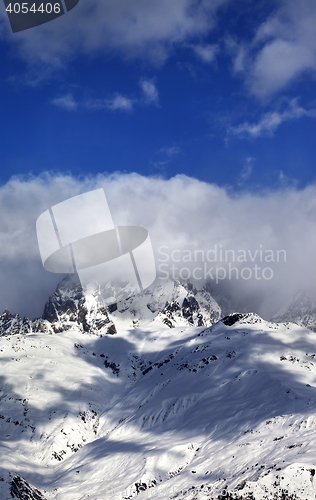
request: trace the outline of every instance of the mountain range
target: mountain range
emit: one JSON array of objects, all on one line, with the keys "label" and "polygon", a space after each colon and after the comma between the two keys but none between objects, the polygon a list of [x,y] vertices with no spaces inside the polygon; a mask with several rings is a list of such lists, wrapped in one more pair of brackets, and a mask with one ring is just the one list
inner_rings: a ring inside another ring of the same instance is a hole
[{"label": "mountain range", "polygon": [[[160,282],[142,293],[105,309],[97,294],[85,297],[77,279],[69,276],[61,282],[46,304],[42,318],[31,320],[6,311],[0,316],[0,355],[2,370],[0,381],[0,499],[42,500],[173,499],[224,500],[315,499],[316,383],[316,333],[302,325],[313,316],[313,301],[306,302],[305,315],[301,318],[303,296],[296,298],[297,309],[290,302],[271,323],[254,314],[230,311],[224,300],[214,299],[208,285],[197,289],[193,284],[176,281]],[[292,318],[302,324],[289,323]]]}]

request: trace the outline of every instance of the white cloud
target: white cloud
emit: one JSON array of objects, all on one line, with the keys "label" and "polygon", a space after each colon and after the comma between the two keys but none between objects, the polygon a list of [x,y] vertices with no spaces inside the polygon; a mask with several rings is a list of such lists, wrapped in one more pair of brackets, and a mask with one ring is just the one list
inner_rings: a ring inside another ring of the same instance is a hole
[{"label": "white cloud", "polygon": [[316,109],[307,110],[297,104],[297,99],[292,99],[284,111],[272,111],[265,113],[257,123],[253,123],[245,122],[237,126],[230,127],[229,132],[230,134],[244,137],[251,137],[255,138],[261,136],[268,135],[272,135],[283,122],[295,119],[298,119],[304,116],[312,117],[316,117]]},{"label": "white cloud", "polygon": [[8,39],[16,45],[20,55],[27,60],[36,63],[43,63],[50,66],[59,66],[78,53],[104,53],[108,52],[121,54],[125,58],[144,58],[158,65],[164,62],[176,44],[190,41],[193,37],[206,35],[212,28],[216,21],[215,15],[219,7],[229,0],[201,0],[197,2],[192,0],[81,0],[74,10],[54,21],[28,31],[18,33],[12,38],[4,9],[1,12]]},{"label": "white cloud", "polygon": [[133,110],[134,106],[137,101],[123,95],[119,93],[117,93],[111,97],[103,99],[89,99],[81,103],[81,107],[91,110],[102,110],[106,109],[114,111],[124,111],[128,112]]},{"label": "white cloud", "polygon": [[69,93],[63,96],[56,98],[51,101],[52,103],[69,111],[73,111],[80,107],[92,110],[99,110],[106,109],[114,111],[132,111],[135,106],[144,105],[159,105],[159,96],[158,91],[153,81],[144,79],[140,81],[141,95],[137,98],[133,98],[125,96],[119,93],[117,93],[110,97],[101,99],[99,98],[93,98],[83,101],[75,100],[73,94]]},{"label": "white cloud", "polygon": [[170,146],[168,147],[164,147],[160,149],[160,153],[164,154],[169,158],[171,158],[178,155],[180,152],[180,148],[176,146]]},{"label": "white cloud", "polygon": [[238,42],[232,35],[227,35],[224,39],[225,46],[227,51],[232,58],[233,64],[233,73],[242,73],[246,68],[246,60],[248,57],[249,48],[242,42]]},{"label": "white cloud", "polygon": [[53,104],[59,107],[72,111],[77,109],[78,104],[75,100],[71,92],[65,95],[52,100],[52,104]]},{"label": "white cloud", "polygon": [[145,104],[156,104],[156,106],[159,102],[159,96],[158,91],[153,81],[147,80],[142,80],[140,83],[143,95],[143,100]]},{"label": "white cloud", "polygon": [[295,42],[277,39],[269,43],[260,51],[260,53],[256,58],[253,65],[250,81],[250,87],[252,92],[261,97],[265,97],[282,89],[296,77],[306,70],[316,70],[316,49],[315,53],[307,47],[305,47]]},{"label": "white cloud", "polygon": [[124,96],[120,94],[116,94],[112,99],[105,100],[105,106],[109,109],[114,110],[131,111],[133,107],[133,100]]},{"label": "white cloud", "polygon": [[283,90],[290,83],[306,72],[316,73],[316,2],[308,0],[283,0],[280,6],[264,23],[260,25],[252,42],[246,46],[243,42],[234,50],[234,67],[235,71],[243,72],[250,91],[259,98],[267,98],[279,91]]},{"label": "white cloud", "polygon": [[218,45],[214,44],[200,44],[192,47],[197,56],[205,63],[209,63],[213,62],[219,49]]},{"label": "white cloud", "polygon": [[[182,251],[187,249],[193,251],[199,249],[205,252],[221,245],[224,250],[243,250],[254,252],[262,246],[262,250],[286,250],[287,258],[286,263],[256,262],[260,268],[273,267],[273,280],[225,281],[226,290],[239,300],[242,307],[254,310],[267,317],[281,307],[285,299],[298,288],[315,287],[314,278],[316,247],[316,186],[310,186],[301,191],[292,186],[275,192],[232,194],[220,187],[181,175],[168,180],[157,178],[148,178],[135,174],[117,175],[107,176],[100,175],[79,180],[69,176],[59,175],[47,175],[26,179],[14,178],[0,188],[1,231],[0,236],[0,309],[7,307],[13,312],[31,316],[41,314],[48,295],[53,292],[57,282],[62,277],[46,272],[42,267],[37,242],[35,226],[37,217],[48,208],[73,196],[103,186],[116,225],[139,225],[149,230],[158,265],[162,263],[158,247],[165,246]],[[197,265],[193,262],[182,262],[181,266],[192,269]],[[226,266],[222,261],[208,266]],[[252,268],[254,264],[248,261],[243,266]],[[170,260],[166,266],[178,265]]]},{"label": "white cloud", "polygon": [[252,173],[253,167],[253,163],[255,159],[256,158],[249,157],[246,159],[246,163],[243,168],[240,174],[239,181],[239,185],[241,185],[245,183],[250,177]]},{"label": "white cloud", "polygon": [[166,167],[170,164],[173,159],[180,154],[180,148],[176,146],[165,146],[167,147],[163,147],[158,151],[157,151],[154,158],[151,162],[151,165],[161,172],[165,172]]}]

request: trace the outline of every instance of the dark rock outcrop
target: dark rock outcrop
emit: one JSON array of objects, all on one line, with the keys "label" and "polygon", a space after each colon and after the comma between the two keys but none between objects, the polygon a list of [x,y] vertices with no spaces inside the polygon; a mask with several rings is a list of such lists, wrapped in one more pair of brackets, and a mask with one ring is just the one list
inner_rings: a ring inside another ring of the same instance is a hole
[{"label": "dark rock outcrop", "polygon": [[54,332],[56,333],[78,327],[85,332],[99,335],[116,334],[116,329],[114,323],[110,320],[107,310],[103,305],[99,304],[97,299],[93,300],[91,304],[88,305],[79,281],[75,275],[69,275],[59,283],[55,292],[49,299],[44,308],[43,319],[49,322]]},{"label": "dark rock outcrop", "polygon": [[40,491],[33,487],[26,481],[18,475],[11,475],[11,482],[10,493],[13,498],[20,500],[46,500]]}]

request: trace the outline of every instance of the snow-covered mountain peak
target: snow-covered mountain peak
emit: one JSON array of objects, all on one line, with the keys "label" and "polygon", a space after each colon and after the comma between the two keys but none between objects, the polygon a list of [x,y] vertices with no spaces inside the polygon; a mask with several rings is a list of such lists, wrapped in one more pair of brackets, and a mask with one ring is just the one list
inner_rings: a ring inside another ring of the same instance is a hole
[{"label": "snow-covered mountain peak", "polygon": [[170,328],[178,326],[207,326],[212,324],[219,320],[221,316],[221,310],[219,306],[206,289],[196,289],[191,283],[181,283],[177,280],[161,281],[157,280],[153,285],[140,294],[132,297],[117,304],[115,308],[112,308],[111,315],[114,321],[128,321],[135,326],[145,325],[153,321],[161,323]]},{"label": "snow-covered mountain peak", "polygon": [[103,306],[97,290],[88,294],[83,294],[79,281],[71,275],[62,280],[58,286],[56,291],[50,298],[45,307],[43,318],[51,323],[54,331],[60,331],[71,328],[76,324],[85,331],[100,334],[115,333],[116,325],[123,325],[131,327],[142,326],[157,321],[170,328],[177,326],[208,326],[219,320],[221,316],[221,309],[206,289],[197,289],[191,284],[181,283],[177,280],[163,281],[157,281],[150,287],[141,293],[107,307]]},{"label": "snow-covered mountain peak", "polygon": [[6,310],[0,317],[0,336],[15,332],[23,334],[37,332],[57,333],[75,328],[81,331],[99,336],[116,334],[117,326],[133,328],[146,325],[155,322],[168,328],[180,326],[208,326],[219,320],[222,315],[221,309],[206,288],[198,289],[189,283],[181,283],[177,280],[163,281],[157,281],[152,286],[141,293],[107,307],[104,306],[97,289],[84,294],[79,279],[74,275],[67,275],[58,285],[56,290],[49,298],[45,306],[42,318],[32,321],[26,318],[21,319],[18,314],[12,315]]}]

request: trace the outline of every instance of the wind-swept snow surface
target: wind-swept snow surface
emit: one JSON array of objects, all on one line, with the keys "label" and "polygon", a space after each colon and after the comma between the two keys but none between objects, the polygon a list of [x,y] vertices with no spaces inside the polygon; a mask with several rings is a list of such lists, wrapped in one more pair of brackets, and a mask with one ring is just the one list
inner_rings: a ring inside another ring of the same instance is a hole
[{"label": "wind-swept snow surface", "polygon": [[316,437],[316,333],[295,325],[267,323],[255,314],[234,314],[211,326],[178,326],[171,328],[157,316],[136,329],[130,318],[119,319],[117,310],[112,313],[108,312],[106,326],[114,321],[116,334],[99,334],[68,321],[68,329],[54,334],[52,330],[10,335],[8,327],[0,341],[0,359],[2,370],[0,380],[0,429],[1,433],[0,499],[63,500],[154,499],[315,499]]}]

